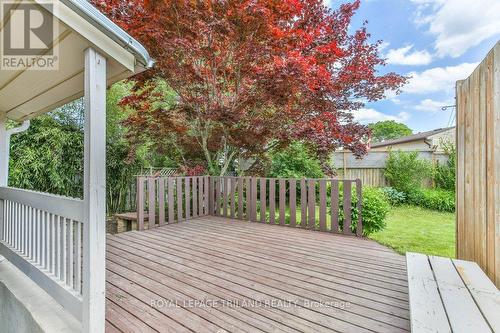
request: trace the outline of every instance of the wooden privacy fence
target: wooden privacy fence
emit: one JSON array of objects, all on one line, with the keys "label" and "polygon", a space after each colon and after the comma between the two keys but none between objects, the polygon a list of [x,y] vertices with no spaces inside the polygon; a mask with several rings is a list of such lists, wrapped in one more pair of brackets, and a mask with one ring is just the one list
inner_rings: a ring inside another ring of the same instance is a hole
[{"label": "wooden privacy fence", "polygon": [[385,168],[346,168],[344,169],[338,169],[337,171],[339,176],[346,179],[360,179],[364,186],[381,187],[385,187],[390,186],[389,181],[385,177]]},{"label": "wooden privacy fence", "polygon": [[350,235],[362,236],[362,189],[360,180],[318,179],[298,179],[243,177],[222,177],[203,176],[199,177],[138,177],[137,218],[139,231],[144,229],[146,219],[148,223],[148,228],[207,215],[211,215],[263,223],[280,225]]},{"label": "wooden privacy fence", "polygon": [[495,47],[475,70],[470,77],[465,80],[457,82],[456,92],[457,96],[457,171],[456,175],[457,187],[456,217],[457,235],[457,258],[475,261],[500,288],[500,42]]}]

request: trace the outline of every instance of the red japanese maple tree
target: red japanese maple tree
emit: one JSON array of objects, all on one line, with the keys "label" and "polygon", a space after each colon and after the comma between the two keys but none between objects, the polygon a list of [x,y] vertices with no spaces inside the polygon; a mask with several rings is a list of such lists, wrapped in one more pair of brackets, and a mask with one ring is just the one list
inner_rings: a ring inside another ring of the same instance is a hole
[{"label": "red japanese maple tree", "polygon": [[[160,150],[175,149],[184,157],[203,156],[210,172],[224,173],[230,163],[238,156],[260,156],[273,146],[287,144],[293,140],[302,140],[315,149],[320,157],[324,157],[341,145],[359,155],[366,153],[366,142],[370,134],[369,129],[353,121],[352,111],[361,108],[364,100],[371,101],[382,99],[387,90],[397,90],[407,79],[394,73],[380,75],[376,67],[385,65],[378,53],[379,42],[371,43],[365,25],[350,35],[348,28],[359,1],[342,5],[336,11],[325,7],[321,0],[146,0],[136,1],[112,0],[92,0],[97,7],[146,46],[156,61],[154,68],[136,76],[134,93],[121,102],[135,110],[127,121],[132,141],[152,140]],[[167,104],[164,87],[168,86],[176,97]]]}]

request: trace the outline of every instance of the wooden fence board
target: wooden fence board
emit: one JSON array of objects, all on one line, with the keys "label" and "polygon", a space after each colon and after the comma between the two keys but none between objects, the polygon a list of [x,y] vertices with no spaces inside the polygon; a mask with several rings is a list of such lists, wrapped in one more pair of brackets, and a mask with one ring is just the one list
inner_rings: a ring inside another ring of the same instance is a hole
[{"label": "wooden fence board", "polygon": [[185,212],[184,217],[186,220],[191,218],[191,191],[190,182],[191,178],[190,177],[186,177],[185,180],[185,189],[184,193],[185,203]]},{"label": "wooden fence board", "polygon": [[220,214],[220,200],[221,186],[220,181],[221,183],[221,178],[219,177],[215,177],[215,179],[213,191],[215,191],[215,195],[214,206],[215,216],[219,216]]},{"label": "wooden fence board", "polygon": [[495,218],[488,221],[488,243],[489,255],[495,257],[487,262],[493,265],[486,267],[486,270],[495,283],[498,289],[500,286],[500,224],[498,221],[498,216],[500,216],[500,188],[499,184],[500,180],[500,106],[500,46],[498,42],[493,52],[493,75],[490,81],[492,86],[492,99],[491,106],[494,110],[495,118],[494,116],[495,129],[493,132],[489,132],[488,137],[489,145],[493,145],[495,153],[494,171],[488,173],[487,176],[491,187],[494,183],[495,199],[492,201],[488,201],[490,205],[489,209],[494,209],[494,214]]},{"label": "wooden fence board", "polygon": [[480,170],[480,159],[479,152],[480,148],[474,143],[479,142],[479,124],[480,120],[479,107],[479,76],[480,71],[474,71],[471,76],[472,81],[469,87],[469,91],[471,98],[470,110],[472,119],[471,126],[472,137],[470,138],[471,142],[475,149],[470,150],[472,158],[467,161],[471,164],[471,193],[472,201],[470,201],[471,207],[471,218],[476,221],[473,226],[473,236],[471,244],[475,258],[479,261],[480,259],[480,242],[481,236],[480,236],[482,221],[478,221],[479,217],[479,207],[480,203],[479,194],[479,184],[480,180],[479,176]]},{"label": "wooden fence board", "polygon": [[250,220],[255,222],[256,220],[257,222],[257,200],[258,196],[257,189],[257,185],[258,179],[253,177],[250,179],[251,189],[251,207],[250,212],[251,210],[251,215]]},{"label": "wooden fence board", "polygon": [[223,201],[222,215],[226,217],[228,216],[228,178],[226,177],[222,177],[221,180],[222,185]]},{"label": "wooden fence board", "polygon": [[301,194],[300,198],[301,202],[301,222],[300,224],[302,228],[305,228],[307,224],[307,184],[305,179],[301,179],[300,182]]},{"label": "wooden fence board", "polygon": [[183,184],[182,179],[184,178],[176,178],[177,201],[177,220],[180,222],[183,218]]},{"label": "wooden fence board", "polygon": [[159,178],[158,181],[158,197],[159,217],[159,225],[161,226],[165,224],[165,179],[163,178]]},{"label": "wooden fence board", "polygon": [[[385,162],[388,156],[388,152],[386,151],[381,152],[375,151],[371,151],[367,157],[375,154],[380,155],[378,164],[380,164],[379,166],[375,166],[359,168],[353,166],[352,162],[348,162],[348,166],[345,170],[343,169],[338,169],[339,175],[342,179],[361,179],[362,183],[366,186],[379,187],[383,187],[390,186],[389,182],[386,178],[384,172]],[[429,181],[424,182],[424,186],[428,185]],[[353,156],[351,152],[348,152],[349,156]],[[344,154],[339,152],[338,154]]]},{"label": "wooden fence board", "polygon": [[245,177],[245,204],[245,211],[244,213],[246,220],[251,220],[251,215],[250,211],[251,203],[251,192],[250,177]]},{"label": "wooden fence board", "polygon": [[319,193],[320,199],[319,204],[320,202],[320,212],[319,210],[320,217],[319,226],[321,231],[326,231],[326,208],[327,210],[326,203],[327,196],[326,193],[326,179],[325,181],[324,179],[319,181],[319,188],[320,192]]},{"label": "wooden fence board", "polygon": [[352,185],[350,181],[345,181],[343,185],[343,195],[344,205],[343,210],[344,214],[343,229],[343,234],[350,235],[352,235],[351,226],[352,222],[351,215],[351,205]]},{"label": "wooden fence board", "polygon": [[[457,218],[456,225],[456,231],[457,243],[464,244],[465,234],[464,230],[465,226],[464,221],[465,207],[464,196],[457,194],[465,192],[465,183],[464,181],[465,177],[464,168],[465,162],[464,149],[457,149],[456,152],[456,197],[456,214]],[[463,144],[465,141],[465,131],[464,127],[465,121],[465,116],[464,112],[457,112],[456,123],[456,141]],[[457,95],[456,101],[457,105],[457,110],[463,110],[466,102],[465,100],[466,96],[464,92],[464,81],[458,81],[456,85]],[[456,255],[462,258],[464,254],[463,247],[456,246]],[[457,240],[460,236],[461,240]]]},{"label": "wooden fence board", "polygon": [[289,189],[290,197],[289,195],[290,205],[290,222],[289,226],[291,227],[295,227],[296,225],[296,179],[289,179]]},{"label": "wooden fence board", "polygon": [[266,194],[267,196],[266,185],[267,181],[266,178],[261,178],[260,181],[260,222],[265,223],[266,221],[267,210],[266,201]]},{"label": "wooden fence board", "polygon": [[137,180],[137,213],[138,229],[143,231],[144,227],[144,178],[142,177],[138,177]]},{"label": "wooden fence board", "polygon": [[167,179],[168,191],[168,223],[173,223],[175,219],[174,195],[174,180],[173,178],[169,178]]},{"label": "wooden fence board", "polygon": [[308,207],[308,228],[312,230],[316,229],[316,181],[312,179],[308,180],[308,190],[307,188],[308,195],[307,199]]},{"label": "wooden fence board", "polygon": [[197,193],[193,193],[193,202],[196,201],[196,216],[203,216],[203,201],[202,203],[203,195],[203,177],[202,177],[197,176],[195,181],[196,187],[194,190]]},{"label": "wooden fence board", "polygon": [[203,214],[206,215],[212,214],[210,212],[210,204],[209,202],[210,192],[214,192],[211,190],[210,183],[210,179],[212,179],[208,176],[204,176],[203,179],[204,186],[203,187],[204,189],[203,202],[204,209]]},{"label": "wooden fence board", "polygon": [[209,180],[209,184],[208,188],[209,194],[209,198],[208,215],[212,215],[215,214],[215,177],[210,177]]},{"label": "wooden fence board", "polygon": [[243,219],[243,199],[244,187],[243,178],[238,178],[238,217],[239,219]]},{"label": "wooden fence board", "polygon": [[500,214],[500,44],[498,42],[469,78],[457,82],[456,89],[457,101],[456,138],[457,142],[456,203],[456,253],[458,258],[477,262],[498,287],[500,287],[500,225],[497,220]]},{"label": "wooden fence board", "polygon": [[358,218],[357,217],[356,234],[358,236],[362,236],[363,231],[362,224],[362,203],[363,205],[362,196],[362,184],[360,179],[357,179],[355,183],[356,183],[357,204]]},{"label": "wooden fence board", "polygon": [[235,217],[236,198],[235,189],[236,181],[235,183],[236,178],[235,177],[231,177],[229,178],[230,194],[230,217],[233,218]]},{"label": "wooden fence board", "polygon": [[195,219],[198,215],[198,193],[197,195],[198,189],[198,181],[199,177],[193,177],[192,180],[192,208],[193,212],[192,215]]},{"label": "wooden fence board", "polygon": [[339,233],[339,184],[338,180],[332,180],[331,183],[331,211],[332,209],[331,216],[331,232],[338,233]]},{"label": "wooden fence board", "polygon": [[280,180],[279,178],[279,224],[281,225],[285,225],[286,217],[285,213],[286,209],[286,184],[285,179],[281,178]]},{"label": "wooden fence board", "polygon": [[271,178],[270,180],[269,178],[269,223],[271,224],[275,224],[275,208],[276,202],[275,195],[276,191],[275,184],[275,179]]}]

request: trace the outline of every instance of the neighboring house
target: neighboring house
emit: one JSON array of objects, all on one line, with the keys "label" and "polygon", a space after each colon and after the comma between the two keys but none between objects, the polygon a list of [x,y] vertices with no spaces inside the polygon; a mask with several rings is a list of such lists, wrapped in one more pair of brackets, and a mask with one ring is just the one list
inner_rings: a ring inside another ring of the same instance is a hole
[{"label": "neighboring house", "polygon": [[364,184],[374,186],[386,186],[387,183],[383,174],[384,167],[390,151],[403,151],[418,152],[420,158],[428,160],[434,163],[442,163],[446,162],[448,158],[445,149],[446,143],[455,143],[455,127],[450,127],[436,129],[431,131],[423,132],[391,140],[371,144],[368,153],[362,159],[356,158],[349,150],[339,150],[333,154],[333,163],[339,174],[344,178],[360,178]]},{"label": "neighboring house", "polygon": [[394,150],[432,152],[444,151],[444,144],[455,141],[455,127],[449,127],[447,128],[441,128],[425,132],[423,132],[395,139],[371,144],[370,148],[370,152],[377,151],[386,151],[390,149]]}]

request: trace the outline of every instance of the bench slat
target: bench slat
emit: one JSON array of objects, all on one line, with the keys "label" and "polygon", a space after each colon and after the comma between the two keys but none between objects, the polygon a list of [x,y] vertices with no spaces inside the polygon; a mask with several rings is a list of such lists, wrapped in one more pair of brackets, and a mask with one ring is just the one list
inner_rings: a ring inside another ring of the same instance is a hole
[{"label": "bench slat", "polygon": [[484,273],[476,263],[472,262],[454,259],[453,262],[458,273],[469,290],[477,305],[485,318],[494,332],[500,332],[500,292],[488,277]]},{"label": "bench slat", "polygon": [[433,332],[442,333],[451,331],[438,289],[428,258],[424,255],[416,253],[407,253],[407,264],[409,288],[409,293],[411,324],[411,331],[414,333]]},{"label": "bench slat", "polygon": [[429,256],[429,260],[433,269],[444,306],[450,322],[453,332],[458,333],[462,332],[466,333],[473,332],[491,332],[490,328],[476,305],[471,295],[461,279],[450,258]]}]

